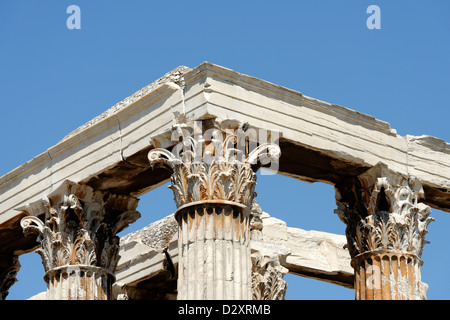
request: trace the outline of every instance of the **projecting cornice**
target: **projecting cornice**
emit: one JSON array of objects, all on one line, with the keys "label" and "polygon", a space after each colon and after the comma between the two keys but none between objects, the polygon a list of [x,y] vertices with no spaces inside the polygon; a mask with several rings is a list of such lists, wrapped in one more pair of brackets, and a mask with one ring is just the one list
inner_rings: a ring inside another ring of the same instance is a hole
[{"label": "projecting cornice", "polygon": [[[414,176],[422,181],[424,190],[424,202],[435,208],[450,212],[450,144],[437,138],[425,136],[400,136],[385,122],[353,110],[305,96],[299,92],[206,62],[194,68],[179,67],[115,105],[104,113],[71,133],[57,144],[23,165],[0,177],[0,228],[19,229],[20,213],[13,209],[40,199],[43,194],[49,194],[66,179],[90,186],[97,190],[121,194],[138,196],[168,181],[170,174],[166,170],[149,168],[146,155],[154,147],[169,148],[175,144],[171,139],[172,125],[181,118],[185,121],[204,120],[205,126],[217,126],[223,129],[236,127],[247,122],[250,128],[268,130],[280,133],[279,145],[281,149],[281,155],[278,173],[298,179],[336,184],[350,177],[355,177],[380,162],[388,166],[390,170],[406,175]],[[0,246],[1,252],[23,250],[17,239],[23,236],[18,232],[15,241],[5,241]]]}]

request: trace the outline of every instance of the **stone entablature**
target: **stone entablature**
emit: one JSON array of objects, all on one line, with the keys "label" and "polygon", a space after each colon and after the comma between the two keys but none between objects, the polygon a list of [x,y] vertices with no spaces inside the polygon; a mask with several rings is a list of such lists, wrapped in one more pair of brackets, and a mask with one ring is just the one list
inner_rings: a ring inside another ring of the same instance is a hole
[{"label": "stone entablature", "polygon": [[[387,123],[344,107],[317,100],[288,89],[205,62],[196,68],[180,67],[122,101],[92,121],[74,131],[53,147],[0,178],[0,274],[1,294],[4,299],[17,271],[16,257],[41,246],[44,264],[48,264],[46,280],[51,291],[54,283],[73,278],[75,286],[80,277],[89,277],[96,273],[103,279],[112,279],[117,258],[99,266],[81,262],[78,256],[70,256],[70,263],[53,265],[44,255],[54,256],[51,248],[65,256],[65,249],[56,249],[60,242],[74,250],[77,245],[97,236],[84,231],[88,223],[95,225],[96,218],[84,220],[91,207],[84,195],[66,194],[66,198],[54,199],[62,184],[92,188],[93,193],[133,199],[171,180],[177,207],[175,216],[180,228],[179,246],[199,248],[207,242],[202,238],[211,232],[208,222],[223,231],[223,241],[232,241],[232,247],[243,254],[235,266],[245,264],[245,275],[250,272],[249,209],[254,198],[255,174],[262,164],[254,165],[251,150],[247,148],[228,157],[226,139],[218,138],[231,130],[265,130],[279,149],[268,155],[281,158],[276,169],[263,164],[269,171],[310,182],[325,182],[337,188],[338,212],[347,226],[347,238],[355,274],[356,298],[425,298],[424,287],[420,278],[421,255],[431,207],[450,212],[450,144],[437,138],[426,136],[400,136]],[[199,121],[207,128],[216,130],[206,144],[201,141],[203,155],[213,156],[220,160],[211,164],[207,158],[197,162],[194,143],[181,162],[166,153],[180,142],[173,139],[174,127],[180,132]],[[201,290],[187,290],[186,274],[194,286],[205,287],[195,281],[204,270],[192,278],[192,271],[184,271],[184,258],[189,263],[207,258],[180,248],[181,284],[179,298],[205,298]],[[272,257],[269,264],[259,263],[281,274],[295,255],[295,249],[285,259],[280,256],[280,264]],[[367,278],[374,279],[369,286],[388,278],[391,283],[381,290],[367,286]],[[118,250],[113,223],[110,227],[111,252]],[[339,278],[330,270],[330,280],[348,284],[348,277],[344,274]],[[242,281],[231,286],[238,292],[249,285],[244,275]],[[92,208],[105,206],[104,218],[108,216],[109,205],[96,200]],[[249,296],[250,290],[244,289],[239,295],[229,294],[234,298]],[[149,165],[164,158],[167,167]],[[93,284],[101,288],[111,287],[111,281]],[[63,290],[51,297],[73,297]],[[309,269],[311,278],[317,276],[313,267]],[[111,297],[110,289],[105,289],[105,297]],[[413,234],[408,243],[407,237],[408,230]],[[31,234],[24,237],[22,227]],[[306,275],[308,269],[301,269],[299,273]],[[263,257],[254,257],[254,261],[263,261]],[[170,255],[166,247],[165,256]]]},{"label": "stone entablature", "polygon": [[[138,196],[168,181],[168,175],[155,176],[147,181],[152,185],[143,185],[137,177],[148,174],[145,164],[150,139],[159,147],[168,148],[175,144],[171,141],[173,113],[184,114],[187,120],[212,119],[243,123],[248,122],[251,127],[282,132],[280,147],[285,150],[285,165],[280,166],[279,173],[308,181],[320,181],[334,184],[344,177],[358,175],[381,161],[400,174],[412,174],[422,181],[427,202],[444,211],[450,211],[450,147],[447,142],[430,136],[399,136],[387,123],[350,109],[308,97],[294,91],[209,63],[204,63],[197,67],[178,69],[121,102],[90,123],[76,130],[62,141],[23,165],[0,178],[0,225],[17,216],[14,208],[39,199],[41,194],[49,193],[66,179],[89,183],[98,190],[113,189]],[[128,179],[118,179],[122,174],[127,175]],[[90,158],[88,163],[81,159]],[[314,171],[311,162],[317,167]],[[181,77],[184,85],[180,86]]]}]

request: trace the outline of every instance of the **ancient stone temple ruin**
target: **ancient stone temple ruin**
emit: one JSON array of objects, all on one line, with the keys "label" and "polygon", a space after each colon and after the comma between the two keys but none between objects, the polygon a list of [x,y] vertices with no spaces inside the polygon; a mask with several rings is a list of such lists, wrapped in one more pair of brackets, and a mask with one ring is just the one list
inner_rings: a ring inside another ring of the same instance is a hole
[{"label": "ancient stone temple ruin", "polygon": [[[450,212],[450,145],[444,141],[430,136],[400,136],[387,123],[341,106],[327,103],[271,83],[206,62],[194,68],[179,67],[119,103],[67,136],[53,147],[0,178],[0,299],[6,298],[20,268],[18,256],[35,250],[41,257],[45,272],[46,292],[41,295],[41,299],[216,299],[277,300],[285,298],[287,287],[284,277],[288,272],[355,289],[355,299],[426,299],[427,286],[421,279],[422,254],[425,248],[428,223],[433,221],[431,207]],[[261,169],[304,181],[326,183],[334,186],[336,193],[336,213],[345,225],[345,236],[289,227],[283,221],[267,214],[258,202],[256,172]],[[177,211],[167,213],[167,217],[120,238],[116,235],[140,218],[139,197],[169,181]]]}]

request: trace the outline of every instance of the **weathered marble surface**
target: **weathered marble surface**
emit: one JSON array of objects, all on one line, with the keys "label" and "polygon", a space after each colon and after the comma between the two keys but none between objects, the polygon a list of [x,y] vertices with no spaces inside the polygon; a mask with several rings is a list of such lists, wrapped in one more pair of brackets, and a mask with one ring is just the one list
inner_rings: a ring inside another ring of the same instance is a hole
[{"label": "weathered marble surface", "polygon": [[[186,122],[201,120],[223,129],[245,123],[251,128],[279,132],[281,155],[278,173],[300,180],[336,185],[349,178],[357,176],[381,162],[391,170],[407,176],[413,176],[421,181],[424,190],[423,203],[450,213],[450,144],[436,137],[424,136],[400,136],[388,123],[354,110],[308,97],[298,92],[206,62],[194,68],[180,67],[140,90],[66,136],[63,140],[0,178],[0,264],[9,264],[2,256],[20,255],[36,248],[36,238],[24,237],[19,222],[23,216],[17,208],[41,199],[42,195],[51,193],[66,179],[91,186],[96,190],[137,197],[167,182],[170,176],[167,171],[149,168],[146,155],[154,147],[169,148],[175,144],[171,139],[172,125],[181,118]],[[330,277],[341,283],[348,283],[348,279],[333,262],[334,254],[323,259],[327,261]],[[308,237],[297,232],[289,235],[286,241],[292,240],[309,242]],[[299,270],[304,273],[315,278],[315,267],[308,265]],[[139,242],[133,242],[128,249],[138,251],[149,247]],[[334,240],[321,241],[322,248],[330,247]],[[295,258],[295,247],[286,262]],[[307,256],[302,257],[303,261],[308,261]]]},{"label": "weathered marble surface", "polygon": [[[285,222],[263,213],[263,241],[255,241],[250,243],[251,248],[262,250],[266,245],[268,251],[287,247],[279,255],[287,255],[282,264],[290,273],[309,277],[348,287],[353,287],[353,270],[350,265],[350,255],[344,247],[346,240],[345,236],[316,231],[308,231],[296,228],[287,227]],[[126,286],[137,287],[141,283],[157,277],[167,271],[166,257],[163,251],[164,248],[168,248],[172,262],[176,266],[178,262],[178,229],[175,219],[171,215],[161,220],[157,221],[142,229],[122,237],[121,242],[120,258],[116,273],[117,282],[116,287]]]},{"label": "weathered marble surface", "polygon": [[279,173],[308,181],[321,181],[334,184],[346,176],[357,175],[379,162],[384,162],[391,169],[400,173],[414,175],[424,183],[426,201],[445,211],[450,211],[450,144],[444,141],[430,136],[400,136],[385,122],[353,110],[305,96],[298,92],[209,63],[204,63],[193,69],[181,67],[121,102],[87,124],[77,129],[57,144],[23,165],[0,177],[0,225],[18,216],[15,208],[38,199],[41,194],[50,192],[66,178],[76,182],[85,182],[101,190],[109,189],[138,196],[167,181],[167,176],[153,177],[146,186],[137,176],[147,172],[140,155],[151,148],[150,141],[161,148],[173,145],[170,136],[174,113],[183,114],[187,120],[208,119],[215,118],[218,122],[229,121],[248,122],[250,127],[271,130],[278,130],[281,134],[280,144],[282,155]]}]

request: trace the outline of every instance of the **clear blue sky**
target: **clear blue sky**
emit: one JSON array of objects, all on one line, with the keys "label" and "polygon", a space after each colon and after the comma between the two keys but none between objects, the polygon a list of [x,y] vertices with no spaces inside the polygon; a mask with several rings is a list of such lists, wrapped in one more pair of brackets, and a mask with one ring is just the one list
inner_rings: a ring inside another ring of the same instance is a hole
[{"label": "clear blue sky", "polygon": [[[450,61],[450,1],[384,1],[378,0],[312,1],[148,1],[98,1],[76,0],[40,1],[6,0],[0,2],[0,135],[1,139],[0,176],[38,155],[59,141],[67,134],[123,99],[179,65],[193,67],[207,61],[299,91],[314,98],[345,106],[388,122],[402,135],[431,135],[449,141]],[[289,226],[344,234],[345,226],[333,212],[335,207],[333,186],[319,184],[309,184],[279,176],[260,176],[257,187],[258,199],[264,211],[287,222]],[[433,210],[434,223],[430,224],[423,260],[422,280],[429,284],[428,299],[450,299],[450,293],[450,231],[450,213]],[[354,299],[352,290],[296,276],[286,276],[289,283],[287,299]],[[8,299],[24,299],[45,289],[40,258],[35,252],[21,257],[22,268],[18,282],[11,289]],[[139,209],[143,217],[128,230],[133,231],[173,212],[175,207],[170,189],[160,188],[143,197]],[[73,3],[81,8],[81,30],[70,30],[66,27],[67,7]],[[370,30],[366,27],[367,7],[373,3],[381,8],[381,30]]]}]

